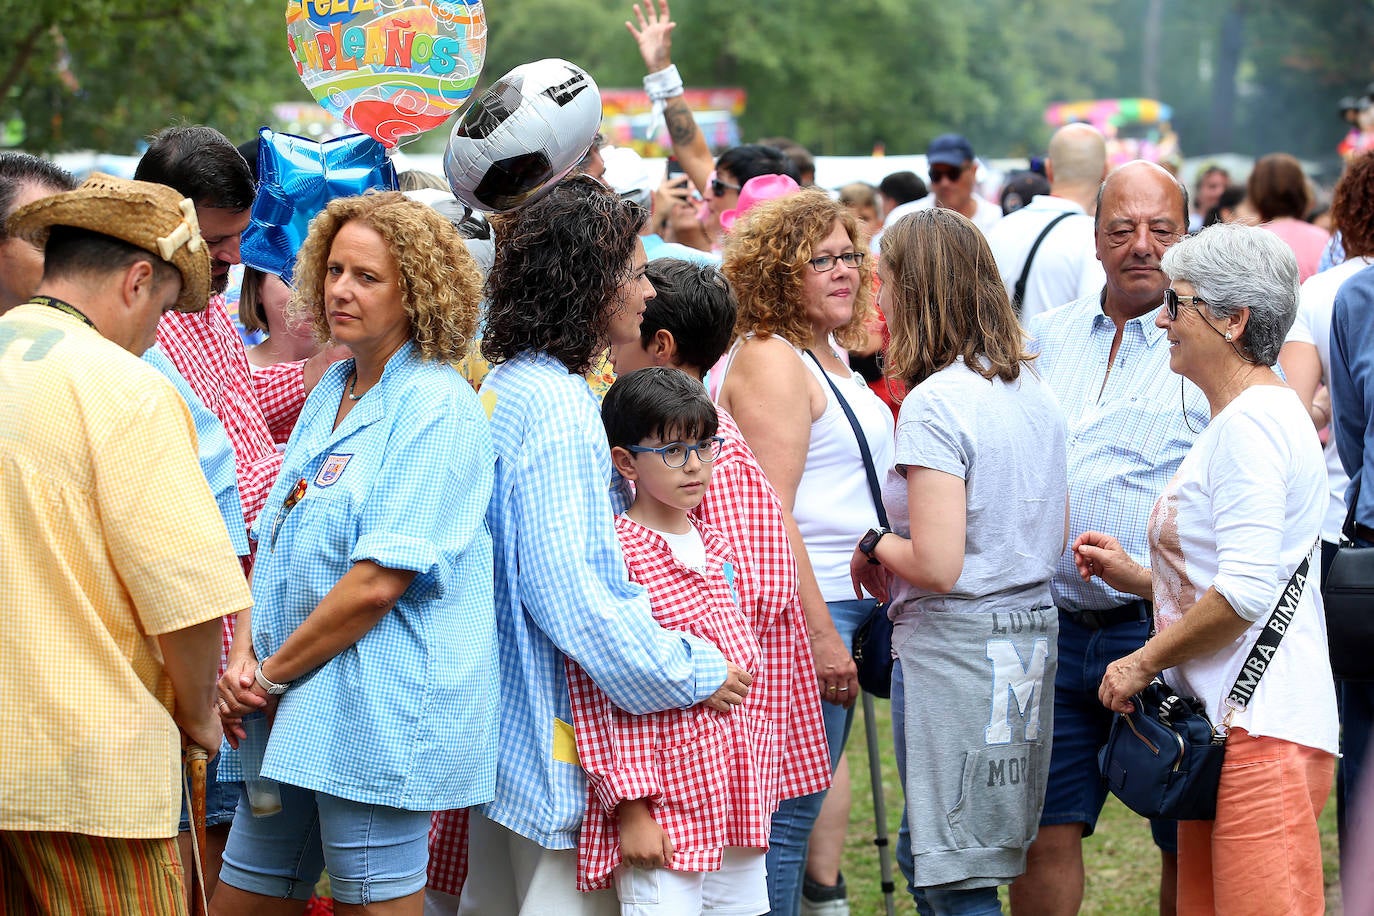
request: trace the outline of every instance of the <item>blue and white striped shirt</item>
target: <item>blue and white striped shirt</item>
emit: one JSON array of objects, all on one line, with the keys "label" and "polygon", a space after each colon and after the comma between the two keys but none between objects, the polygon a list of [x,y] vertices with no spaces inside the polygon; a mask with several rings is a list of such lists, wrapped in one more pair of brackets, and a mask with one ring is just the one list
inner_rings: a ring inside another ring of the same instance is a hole
[{"label": "blue and white striped shirt", "polygon": [[237,484],[235,456],[222,422],[199,398],[168,357],[154,345],[143,354],[143,360],[168,378],[186,403],[196,430],[199,463],[224,522],[235,553],[240,557],[249,556],[250,550],[242,503]]},{"label": "blue and white striped shirt", "polygon": [[611,462],[598,404],[587,383],[545,353],[524,353],[490,371],[480,392],[490,415],[496,454],[495,484],[488,519],[494,543],[496,619],[499,639],[502,717],[496,796],[485,810],[486,816],[547,849],[575,848],[586,799],[585,777],[577,761],[564,659],[574,659],[619,708],[640,714],[690,706],[711,696],[727,677],[724,658],[711,643],[660,628],[653,620],[645,590],[629,581],[614,525],[610,496]]},{"label": "blue and white striped shirt", "polygon": [[[293,684],[281,698],[262,767],[265,776],[362,803],[419,811],[464,807],[490,800],[494,790],[499,706],[493,612],[491,539],[484,521],[492,486],[494,460],[486,418],[474,391],[450,365],[421,359],[411,342],[389,359],[380,381],[355,404],[336,430],[333,424],[353,361],[334,363],[311,393],[286,449],[282,471],[254,528],[258,546],[253,576],[252,638],[259,660],[273,654],[356,562],[417,573],[394,607],[355,643]],[[304,481],[304,495],[291,506],[286,499]]]},{"label": "blue and white striped shirt", "polygon": [[[1115,362],[1109,360],[1116,323],[1102,311],[1100,295],[1094,293],[1032,318],[1028,330],[1041,354],[1035,365],[1057,397],[1068,421],[1069,545],[1084,531],[1093,530],[1115,536],[1133,559],[1148,567],[1147,521],[1152,507],[1194,442],[1195,432],[1204,429],[1211,415],[1205,397],[1195,386],[1170,370],[1166,333],[1154,323],[1157,309],[1125,322]],[[1103,610],[1136,600],[1136,596],[1114,590],[1097,578],[1083,582],[1068,548],[1058,563],[1050,586],[1057,606],[1078,610]]]}]

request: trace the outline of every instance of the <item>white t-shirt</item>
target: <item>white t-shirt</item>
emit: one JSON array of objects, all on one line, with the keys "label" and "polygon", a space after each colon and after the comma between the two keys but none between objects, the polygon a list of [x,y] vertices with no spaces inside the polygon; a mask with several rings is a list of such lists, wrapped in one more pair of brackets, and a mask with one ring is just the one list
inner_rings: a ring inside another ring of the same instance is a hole
[{"label": "white t-shirt", "polygon": [[694,525],[689,525],[689,531],[681,534],[664,531],[656,528],[650,529],[663,538],[677,561],[686,568],[699,572],[705,570],[707,565],[705,545],[700,533]]},{"label": "white t-shirt", "polygon": [[[1200,435],[1150,514],[1149,533],[1156,627],[1161,632],[1178,621],[1213,586],[1240,616],[1254,623],[1230,646],[1163,672],[1170,686],[1203,700],[1214,723],[1224,720],[1224,703],[1247,656],[1293,572],[1314,547],[1325,506],[1326,475],[1315,431],[1298,396],[1285,386],[1261,385],[1248,388],[1227,405]],[[1338,728],[1317,562],[1313,562],[1297,609],[1248,706],[1231,723],[1255,735],[1269,736],[1336,753]]]},{"label": "white t-shirt", "polygon": [[1017,381],[987,380],[959,360],[922,382],[905,397],[898,419],[894,465],[885,477],[883,496],[893,531],[909,537],[911,528],[905,468],[926,467],[963,478],[966,488],[966,546],[962,572],[949,594],[932,594],[897,579],[892,598],[892,617],[898,623],[913,611],[969,612],[1020,611],[1053,605],[1049,584],[1063,547],[1067,499],[1066,420],[1049,386],[1032,368],[1023,367]]},{"label": "white t-shirt", "polygon": [[[1329,384],[1331,321],[1334,299],[1341,285],[1349,278],[1374,262],[1370,257],[1357,257],[1310,277],[1301,286],[1297,315],[1285,342],[1300,342],[1314,345],[1317,349],[1321,366],[1323,384]],[[1327,469],[1329,497],[1321,532],[1322,540],[1337,543],[1346,514],[1345,493],[1349,481],[1340,460],[1333,434],[1323,448]]]},{"label": "white t-shirt", "polygon": [[1006,216],[985,233],[1010,297],[1036,239],[1052,220],[1065,213],[1074,214],[1054,225],[1037,250],[1026,284],[1025,296],[1019,308],[1023,324],[1037,314],[1086,296],[1099,293],[1105,284],[1105,275],[1097,256],[1092,218],[1074,201],[1050,195],[1037,195],[1024,207]]}]

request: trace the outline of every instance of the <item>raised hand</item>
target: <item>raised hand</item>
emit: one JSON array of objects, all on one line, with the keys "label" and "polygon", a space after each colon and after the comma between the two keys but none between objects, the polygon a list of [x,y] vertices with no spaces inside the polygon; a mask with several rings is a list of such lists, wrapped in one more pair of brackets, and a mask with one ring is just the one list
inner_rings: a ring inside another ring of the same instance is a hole
[{"label": "raised hand", "polygon": [[671,21],[668,0],[658,0],[658,10],[654,6],[654,0],[643,0],[632,8],[639,27],[627,20],[625,26],[636,41],[648,72],[653,73],[671,66],[671,33],[677,24]]}]

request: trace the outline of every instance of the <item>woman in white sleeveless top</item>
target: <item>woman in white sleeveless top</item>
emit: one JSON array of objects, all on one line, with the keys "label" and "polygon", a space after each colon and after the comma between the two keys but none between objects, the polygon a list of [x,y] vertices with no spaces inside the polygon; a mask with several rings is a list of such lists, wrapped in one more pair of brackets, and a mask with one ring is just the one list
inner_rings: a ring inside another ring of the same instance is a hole
[{"label": "woman in white sleeveless top", "polygon": [[[849,727],[858,686],[850,647],[854,630],[871,613],[873,602],[854,602],[847,569],[854,542],[878,522],[856,433],[839,399],[853,412],[879,473],[892,465],[892,414],[840,357],[841,349],[862,341],[864,321],[870,313],[872,272],[854,215],[821,191],[805,191],[753,207],[736,225],[728,241],[723,266],[739,297],[737,339],[726,360],[717,399],[733,416],[781,499],[799,572],[800,596],[811,637],[833,766],[837,765]],[[848,802],[847,773],[835,781],[837,805],[827,806],[827,819],[839,827],[810,835],[825,793],[784,800],[774,818],[768,864],[771,912],[791,916],[799,911],[804,871],[809,872],[810,884],[837,889]]]}]

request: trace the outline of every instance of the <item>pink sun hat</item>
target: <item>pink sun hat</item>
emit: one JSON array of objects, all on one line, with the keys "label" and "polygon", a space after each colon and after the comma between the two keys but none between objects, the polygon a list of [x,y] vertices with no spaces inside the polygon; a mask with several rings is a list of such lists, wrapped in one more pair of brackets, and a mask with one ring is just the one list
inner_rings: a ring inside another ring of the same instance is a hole
[{"label": "pink sun hat", "polygon": [[722,212],[720,219],[720,225],[725,232],[730,232],[736,220],[757,204],[790,195],[801,190],[796,181],[785,175],[771,174],[757,176],[747,181],[741,188],[736,208]]}]

